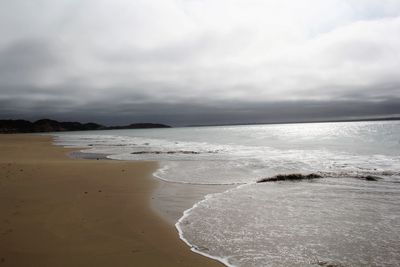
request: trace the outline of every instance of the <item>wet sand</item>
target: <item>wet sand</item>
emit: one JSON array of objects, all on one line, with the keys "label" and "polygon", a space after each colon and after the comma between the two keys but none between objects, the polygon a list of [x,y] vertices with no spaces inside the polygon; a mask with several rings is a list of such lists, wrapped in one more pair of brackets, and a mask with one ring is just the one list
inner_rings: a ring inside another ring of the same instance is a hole
[{"label": "wet sand", "polygon": [[160,183],[150,175],[157,167],[157,163],[70,159],[65,155],[73,150],[52,146],[51,137],[27,135],[0,135],[0,266],[222,266],[221,264],[192,252],[179,238],[175,228],[157,215],[150,207],[151,194]]},{"label": "wet sand", "polygon": [[159,181],[157,187],[152,195],[151,205],[154,211],[162,217],[167,222],[171,225],[175,225],[178,220],[182,217],[184,211],[193,207],[198,202],[204,199],[206,195],[210,194],[221,193],[232,188],[237,187],[237,185],[212,185],[190,184],[178,183],[162,181]]}]

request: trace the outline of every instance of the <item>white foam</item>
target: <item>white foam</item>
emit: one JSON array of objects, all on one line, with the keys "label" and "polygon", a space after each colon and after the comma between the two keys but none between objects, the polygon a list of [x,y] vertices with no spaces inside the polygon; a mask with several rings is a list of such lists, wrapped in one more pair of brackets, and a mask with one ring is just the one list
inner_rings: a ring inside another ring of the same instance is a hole
[{"label": "white foam", "polygon": [[[322,261],[344,265],[358,266],[363,265],[395,266],[400,264],[400,255],[395,253],[400,244],[398,237],[400,226],[397,222],[400,218],[400,211],[398,204],[400,193],[396,184],[361,182],[357,179],[322,179],[317,182],[254,184],[240,186],[222,193],[210,195],[185,212],[176,225],[181,239],[191,247],[194,252],[212,257],[229,266],[302,266]],[[200,250],[207,247],[207,252]]]},{"label": "white foam", "polygon": [[[180,142],[157,139],[126,137],[107,135],[64,135],[57,138],[57,144],[79,147],[87,147],[84,153],[107,154],[109,159],[124,160],[134,160],[157,161],[170,165],[168,169],[156,173],[157,177],[166,181],[197,184],[237,184],[253,182],[259,179],[281,173],[302,172],[307,173],[311,172],[342,173],[349,176],[372,175],[389,171],[393,173],[400,173],[400,157],[384,155],[358,155],[345,152],[338,152],[323,150],[285,150],[266,147],[244,146],[239,144],[223,145],[204,144],[204,142]],[[194,154],[178,153],[181,151],[193,151]],[[161,153],[149,153],[153,151],[158,151]],[[208,153],[215,150],[217,153]]]},{"label": "white foam", "polygon": [[[196,253],[207,257],[218,261],[227,266],[233,267],[237,267],[229,262],[229,257],[220,257],[209,254],[208,254],[197,249],[195,245],[190,243],[184,236],[183,230],[180,226],[186,218],[190,216],[191,212],[201,205],[203,203],[214,197],[218,197],[220,195],[224,193],[223,191],[222,193],[209,194],[204,197],[204,199],[193,205],[193,207],[189,209],[184,211],[183,216],[179,219],[175,225],[176,228],[179,234],[180,239],[184,241],[190,248],[191,246],[191,251],[195,252]],[[247,184],[243,185],[240,185],[234,189],[230,189],[226,191],[225,192],[229,192],[233,190],[238,189],[244,186],[247,186]]]}]

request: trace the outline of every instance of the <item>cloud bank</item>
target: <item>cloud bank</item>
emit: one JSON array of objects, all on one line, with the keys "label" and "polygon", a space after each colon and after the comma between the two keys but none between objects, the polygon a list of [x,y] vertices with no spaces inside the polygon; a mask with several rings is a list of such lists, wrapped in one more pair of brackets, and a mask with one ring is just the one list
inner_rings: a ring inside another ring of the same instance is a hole
[{"label": "cloud bank", "polygon": [[55,118],[93,120],[108,124],[149,120],[177,124],[255,122],[392,115],[400,113],[400,2],[395,0],[301,0],[297,1],[247,0],[82,0],[38,1],[6,0],[0,3],[0,116],[33,118],[48,116]]}]

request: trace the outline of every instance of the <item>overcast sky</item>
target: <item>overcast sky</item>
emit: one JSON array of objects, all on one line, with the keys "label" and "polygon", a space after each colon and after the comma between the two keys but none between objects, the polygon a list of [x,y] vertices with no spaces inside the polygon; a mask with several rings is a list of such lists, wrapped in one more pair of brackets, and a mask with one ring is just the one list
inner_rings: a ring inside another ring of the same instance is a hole
[{"label": "overcast sky", "polygon": [[0,118],[19,118],[34,119],[45,117],[63,120],[94,121],[107,124],[117,124],[143,121],[169,123],[173,125],[284,121],[394,115],[400,114],[400,0],[174,0],[0,0]]}]

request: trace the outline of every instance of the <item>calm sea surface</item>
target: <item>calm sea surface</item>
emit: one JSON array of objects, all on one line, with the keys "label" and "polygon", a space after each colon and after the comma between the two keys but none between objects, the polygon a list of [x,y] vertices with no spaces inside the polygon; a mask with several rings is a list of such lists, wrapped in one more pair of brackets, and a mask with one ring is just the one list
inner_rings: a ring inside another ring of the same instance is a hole
[{"label": "calm sea surface", "polygon": [[[155,173],[156,177],[171,182],[193,184],[238,184],[234,188],[222,193],[209,195],[186,212],[176,225],[181,237],[196,252],[219,260],[227,265],[236,266],[332,266],[400,266],[400,121],[385,122],[356,122],[199,127],[160,129],[92,131],[55,134],[57,144],[74,147],[86,147],[85,153],[105,154],[109,158],[119,160],[155,160],[160,162],[160,169]],[[310,181],[292,182],[256,183],[259,179],[289,173],[317,173],[325,178]],[[378,181],[366,181],[366,176],[374,176]]]}]

